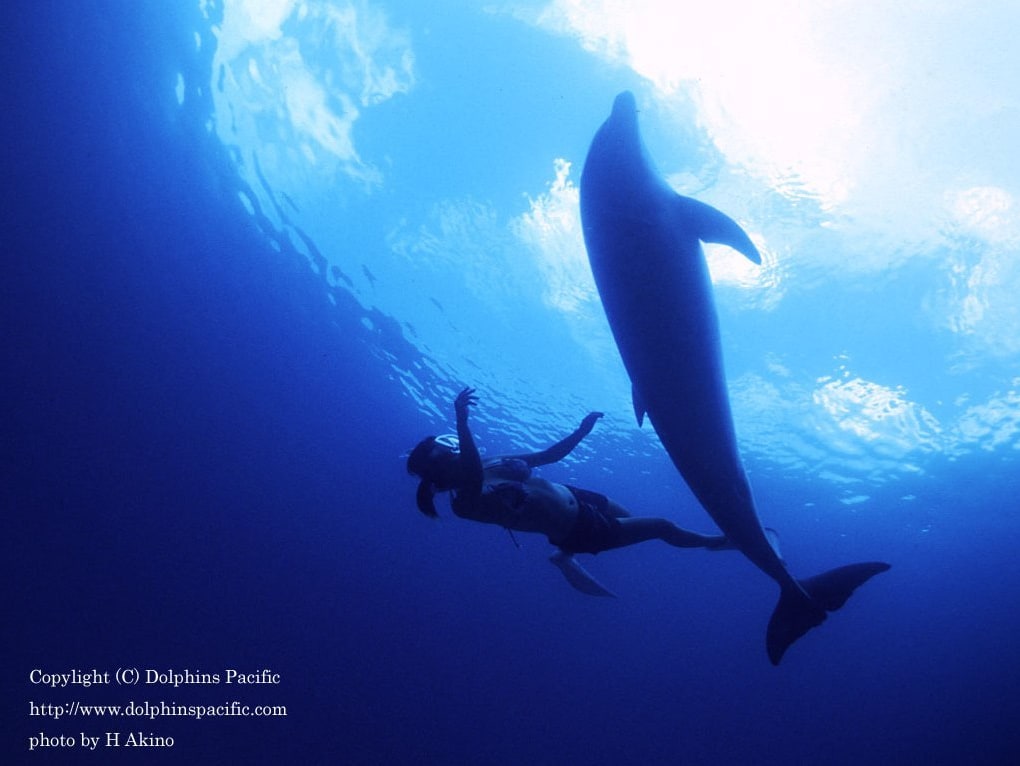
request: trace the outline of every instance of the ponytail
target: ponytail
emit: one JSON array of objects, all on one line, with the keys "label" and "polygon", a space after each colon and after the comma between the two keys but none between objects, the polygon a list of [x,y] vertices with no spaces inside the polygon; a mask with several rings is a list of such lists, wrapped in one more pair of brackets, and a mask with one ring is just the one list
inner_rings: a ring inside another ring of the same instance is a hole
[{"label": "ponytail", "polygon": [[433,500],[436,490],[434,483],[423,478],[418,486],[416,494],[416,503],[419,510],[425,515],[431,518],[438,518],[439,515],[435,508]]}]

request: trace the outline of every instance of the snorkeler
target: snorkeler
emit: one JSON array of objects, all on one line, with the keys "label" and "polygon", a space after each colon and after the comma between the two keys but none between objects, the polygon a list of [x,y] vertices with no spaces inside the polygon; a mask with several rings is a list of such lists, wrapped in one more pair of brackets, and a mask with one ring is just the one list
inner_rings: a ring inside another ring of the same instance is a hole
[{"label": "snorkeler", "polygon": [[482,461],[468,424],[469,408],[478,401],[474,388],[464,388],[454,400],[457,436],[426,437],[411,452],[407,461],[408,472],[421,478],[416,497],[418,509],[428,517],[438,517],[433,499],[436,492],[451,492],[451,510],[461,518],[499,525],[511,531],[543,533],[560,550],[549,559],[558,566],[572,586],[589,595],[613,596],[573,560],[576,553],[595,553],[657,539],[679,548],[729,549],[724,535],[704,535],[683,529],[665,518],[633,517],[626,509],[600,493],[548,481],[532,475],[532,468],[562,460],[589,434],[602,413],[590,412],[572,434],[541,452],[502,456]]}]

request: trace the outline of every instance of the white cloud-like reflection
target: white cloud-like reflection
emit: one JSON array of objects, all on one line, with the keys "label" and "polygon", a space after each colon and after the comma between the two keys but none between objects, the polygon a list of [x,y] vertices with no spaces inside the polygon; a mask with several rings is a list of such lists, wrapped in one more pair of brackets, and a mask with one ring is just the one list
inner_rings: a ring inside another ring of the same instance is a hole
[{"label": "white cloud-like reflection", "polygon": [[[777,255],[780,270],[787,260],[821,270],[881,273],[917,258],[931,259],[944,283],[937,291],[935,322],[999,353],[1020,353],[1020,325],[1013,295],[1020,291],[1019,225],[1020,155],[1012,148],[1020,129],[1020,49],[1010,31],[1020,27],[1020,4],[999,2],[983,5],[980,13],[964,0],[935,0],[922,4],[786,0],[767,3],[739,0],[692,4],[660,0],[549,0],[536,10],[518,2],[516,15],[543,29],[572,38],[594,55],[633,70],[651,85],[645,97],[659,102],[658,119],[691,119],[689,111],[672,107],[679,102],[693,102],[696,121],[736,175],[720,182],[719,194],[727,197],[727,211],[745,217],[739,209],[745,199],[769,193],[781,195],[803,211],[807,205],[843,246],[834,248],[821,229],[816,234],[777,223],[769,208],[752,224]],[[987,258],[954,262],[953,270],[940,269],[946,251],[960,246],[960,231],[988,250]],[[750,273],[730,282],[747,287]]]},{"label": "white cloud-like reflection", "polygon": [[839,430],[882,456],[893,459],[902,459],[913,452],[939,451],[942,429],[935,417],[919,404],[908,399],[906,391],[899,387],[893,388],[857,377],[846,377],[839,379],[823,379],[812,393],[812,402],[817,405],[818,422]]},{"label": "white cloud-like reflection", "polygon": [[885,385],[856,376],[844,364],[832,373],[811,383],[781,375],[744,374],[731,382],[731,398],[742,451],[767,463],[812,474],[832,484],[855,485],[863,480],[878,485],[905,475],[923,473],[933,456],[952,460],[977,450],[988,452],[1005,450],[1007,454],[1020,450],[1020,378],[1014,378],[1006,390],[996,392],[980,403],[957,402],[958,406],[938,417],[901,387]]},{"label": "white cloud-like reflection", "polygon": [[578,312],[583,305],[599,300],[589,266],[582,236],[579,207],[579,190],[570,177],[571,164],[562,158],[554,161],[555,177],[545,192],[529,200],[529,210],[515,219],[511,226],[513,231],[535,256],[541,278],[540,283],[546,302],[553,308],[568,313]]},{"label": "white cloud-like reflection", "polygon": [[646,78],[664,102],[685,91],[698,104],[698,118],[730,162],[777,184],[782,179],[795,178],[815,195],[824,209],[846,206],[857,216],[882,219],[892,213],[900,230],[932,232],[941,211],[941,195],[958,184],[962,171],[988,179],[1016,179],[1018,160],[1002,161],[1020,127],[1020,99],[1012,72],[1020,71],[1020,51],[1007,31],[1020,25],[1020,7],[1007,3],[987,4],[979,15],[963,0],[936,0],[923,4],[786,0],[764,3],[742,0],[681,4],[666,0],[552,0],[537,11],[517,13],[545,29],[575,37],[583,47]]},{"label": "white cloud-like reflection", "polygon": [[[934,336],[932,369],[946,379],[1020,354],[1020,157],[1011,146],[1020,129],[1020,91],[1011,73],[1020,70],[1020,47],[1001,44],[1020,10],[994,5],[978,19],[963,2],[935,0],[924,8],[874,2],[722,2],[698,6],[648,0],[551,0],[527,19],[645,77],[643,123],[660,143],[684,121],[684,144],[659,162],[677,191],[699,197],[739,219],[764,254],[761,268],[724,247],[705,247],[729,337],[741,339],[739,374],[731,383],[738,434],[748,452],[852,485],[855,469],[872,478],[912,471],[936,454],[951,458],[977,449],[1016,450],[1020,431],[1018,384],[954,408],[917,398],[895,379],[869,380],[845,370],[825,370],[826,359],[790,364],[752,359],[758,338],[746,330],[788,329],[787,302],[801,306],[819,284],[833,294],[843,285],[893,284],[906,265],[916,265],[911,290],[883,293],[905,302],[889,311]],[[586,393],[605,384],[610,405],[628,396],[583,249],[576,182],[582,156],[553,157],[547,183],[525,191],[528,200],[515,210],[496,209],[480,188],[397,215],[383,253],[372,253],[370,284],[353,273],[364,299],[403,320],[426,352],[505,374],[563,367],[560,357],[541,362],[500,351],[522,313],[549,318],[545,330],[565,328]],[[362,0],[224,0],[212,81],[217,135],[235,151],[250,213],[260,211],[279,227],[282,209],[325,251],[334,243],[295,211],[319,209],[343,182],[357,192],[378,187],[383,175],[356,140],[359,120],[377,104],[414,88],[417,77],[410,33],[393,27],[380,7]],[[888,342],[869,324],[858,347]],[[421,45],[451,45],[422,33]],[[434,70],[434,87],[448,87]]]},{"label": "white cloud-like reflection", "polygon": [[382,180],[379,170],[361,157],[353,140],[353,127],[365,109],[411,89],[415,83],[414,58],[408,33],[390,27],[383,11],[361,1],[225,0],[213,70],[213,88],[216,110],[216,131],[224,143],[240,149],[240,172],[255,188],[260,186],[251,167],[257,162],[271,188],[295,194],[311,179],[330,182],[338,174],[371,186]]}]

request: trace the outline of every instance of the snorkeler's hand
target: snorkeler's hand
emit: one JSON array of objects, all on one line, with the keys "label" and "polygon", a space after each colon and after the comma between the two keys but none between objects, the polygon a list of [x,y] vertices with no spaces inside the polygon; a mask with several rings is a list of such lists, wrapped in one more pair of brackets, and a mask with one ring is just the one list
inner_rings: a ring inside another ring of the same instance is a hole
[{"label": "snorkeler's hand", "polygon": [[475,394],[475,388],[465,387],[456,397],[454,403],[455,412],[458,422],[465,422],[467,417],[470,406],[477,404],[478,398]]},{"label": "snorkeler's hand", "polygon": [[590,412],[583,420],[578,430],[584,435],[586,435],[591,432],[597,420],[603,417],[605,413],[599,412]]}]

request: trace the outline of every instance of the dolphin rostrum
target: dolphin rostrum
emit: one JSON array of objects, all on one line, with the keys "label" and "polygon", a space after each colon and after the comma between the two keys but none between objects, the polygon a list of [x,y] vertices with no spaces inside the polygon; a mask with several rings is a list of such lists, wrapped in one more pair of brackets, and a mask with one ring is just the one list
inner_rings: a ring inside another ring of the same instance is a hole
[{"label": "dolphin rostrum", "polygon": [[668,454],[701,504],[733,544],[780,586],[780,598],[767,627],[766,646],[771,663],[778,664],[787,647],[843,605],[856,588],[890,566],[882,561],[852,564],[803,580],[794,578],[762,529],[736,442],[723,366],[717,315],[701,241],[728,245],[760,264],[758,249],[735,221],[707,204],[677,194],[659,177],[639,135],[635,97],[627,91],[616,97],[611,114],[592,139],[580,182],[582,228],[590,264],[613,335],[632,383],[634,408],[639,426],[647,415]]}]

